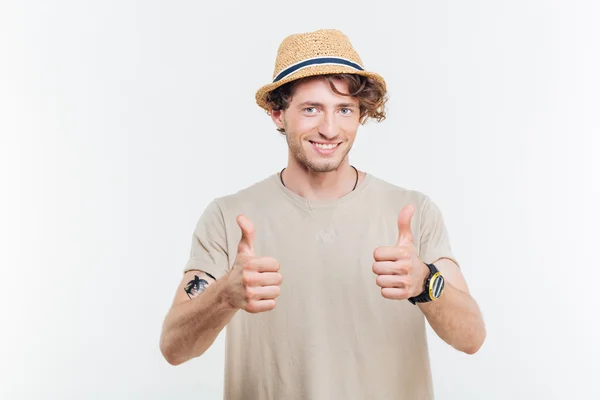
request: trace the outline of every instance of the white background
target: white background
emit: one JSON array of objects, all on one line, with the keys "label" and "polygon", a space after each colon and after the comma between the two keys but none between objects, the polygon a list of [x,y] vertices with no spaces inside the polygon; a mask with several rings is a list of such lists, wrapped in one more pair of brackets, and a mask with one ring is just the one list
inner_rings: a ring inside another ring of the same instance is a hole
[{"label": "white background", "polygon": [[212,198],[241,189],[283,168],[288,157],[285,142],[269,119],[254,103],[255,89],[270,81],[278,44],[288,34],[324,28],[339,28],[348,35],[368,68],[381,73],[389,83],[388,120],[363,126],[351,155],[353,165],[398,185],[429,193],[444,212],[453,245],[471,289],[483,311],[488,330],[487,341],[479,353],[471,357],[454,351],[431,333],[431,355],[437,399],[600,399],[600,388],[595,381],[600,369],[598,271],[600,108],[600,6],[594,1],[467,1],[273,2],[122,1],[2,1],[0,8],[0,301],[2,305],[0,340],[0,398],[5,399],[220,399],[223,385],[223,334],[204,356],[175,368],[163,361],[158,346],[161,325],[186,262],[192,231],[201,212]]}]

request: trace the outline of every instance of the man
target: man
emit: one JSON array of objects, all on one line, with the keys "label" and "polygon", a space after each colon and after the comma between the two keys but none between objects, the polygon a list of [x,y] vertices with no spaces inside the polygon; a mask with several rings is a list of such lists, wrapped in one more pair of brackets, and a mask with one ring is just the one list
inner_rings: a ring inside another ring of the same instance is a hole
[{"label": "man", "polygon": [[427,195],[393,185],[351,166],[348,156],[360,125],[370,118],[380,121],[385,118],[386,86],[382,77],[366,70],[345,34],[334,29],[287,36],[279,48],[273,81],[256,93],[257,104],[269,113],[278,130],[285,135],[289,149],[288,165],[282,170],[234,194],[213,199],[200,218],[194,231],[190,257],[171,309],[166,317],[161,338],[161,350],[167,361],[175,366],[203,354],[226,325],[225,399],[433,399],[425,320],[444,341],[463,353],[474,354],[486,338],[482,317],[450,248],[449,239],[440,210]]}]

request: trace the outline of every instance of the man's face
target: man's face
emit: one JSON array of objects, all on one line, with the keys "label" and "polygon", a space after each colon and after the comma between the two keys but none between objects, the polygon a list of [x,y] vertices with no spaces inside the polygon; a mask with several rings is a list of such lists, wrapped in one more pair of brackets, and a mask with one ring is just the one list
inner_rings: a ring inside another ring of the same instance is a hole
[{"label": "man's face", "polygon": [[[355,98],[335,94],[326,79],[312,79],[302,82],[297,85],[288,108],[282,111],[274,111],[271,116],[278,127],[285,129],[287,142],[291,154],[298,163],[315,172],[328,172],[336,170],[346,157],[352,147],[360,122],[359,100]],[[346,82],[339,80],[334,81],[337,90],[342,93],[348,93],[348,87]]]}]

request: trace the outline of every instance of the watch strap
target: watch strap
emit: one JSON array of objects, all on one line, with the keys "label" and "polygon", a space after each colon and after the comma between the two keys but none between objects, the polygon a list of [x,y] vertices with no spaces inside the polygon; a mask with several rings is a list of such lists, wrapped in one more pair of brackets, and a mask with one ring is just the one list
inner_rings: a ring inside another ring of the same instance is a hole
[{"label": "watch strap", "polygon": [[[441,283],[439,284],[443,284],[443,278],[440,274],[438,269],[436,268],[434,264],[429,264],[425,263],[430,271],[430,272],[425,281],[424,285],[424,289],[419,295],[412,297],[408,299],[412,304],[420,303],[424,303],[432,301],[436,299],[436,297],[432,297],[432,294],[430,288],[430,284],[433,278],[442,279]],[[439,275],[439,278],[435,277]],[[439,288],[440,290],[443,288]]]}]

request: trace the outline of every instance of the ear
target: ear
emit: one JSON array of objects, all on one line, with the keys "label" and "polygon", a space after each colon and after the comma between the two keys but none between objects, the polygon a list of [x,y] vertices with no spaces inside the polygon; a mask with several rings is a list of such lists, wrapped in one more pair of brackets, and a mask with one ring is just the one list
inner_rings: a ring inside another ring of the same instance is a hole
[{"label": "ear", "polygon": [[276,126],[280,129],[284,129],[285,128],[284,119],[284,111],[282,110],[272,110],[270,114],[271,117]]}]

